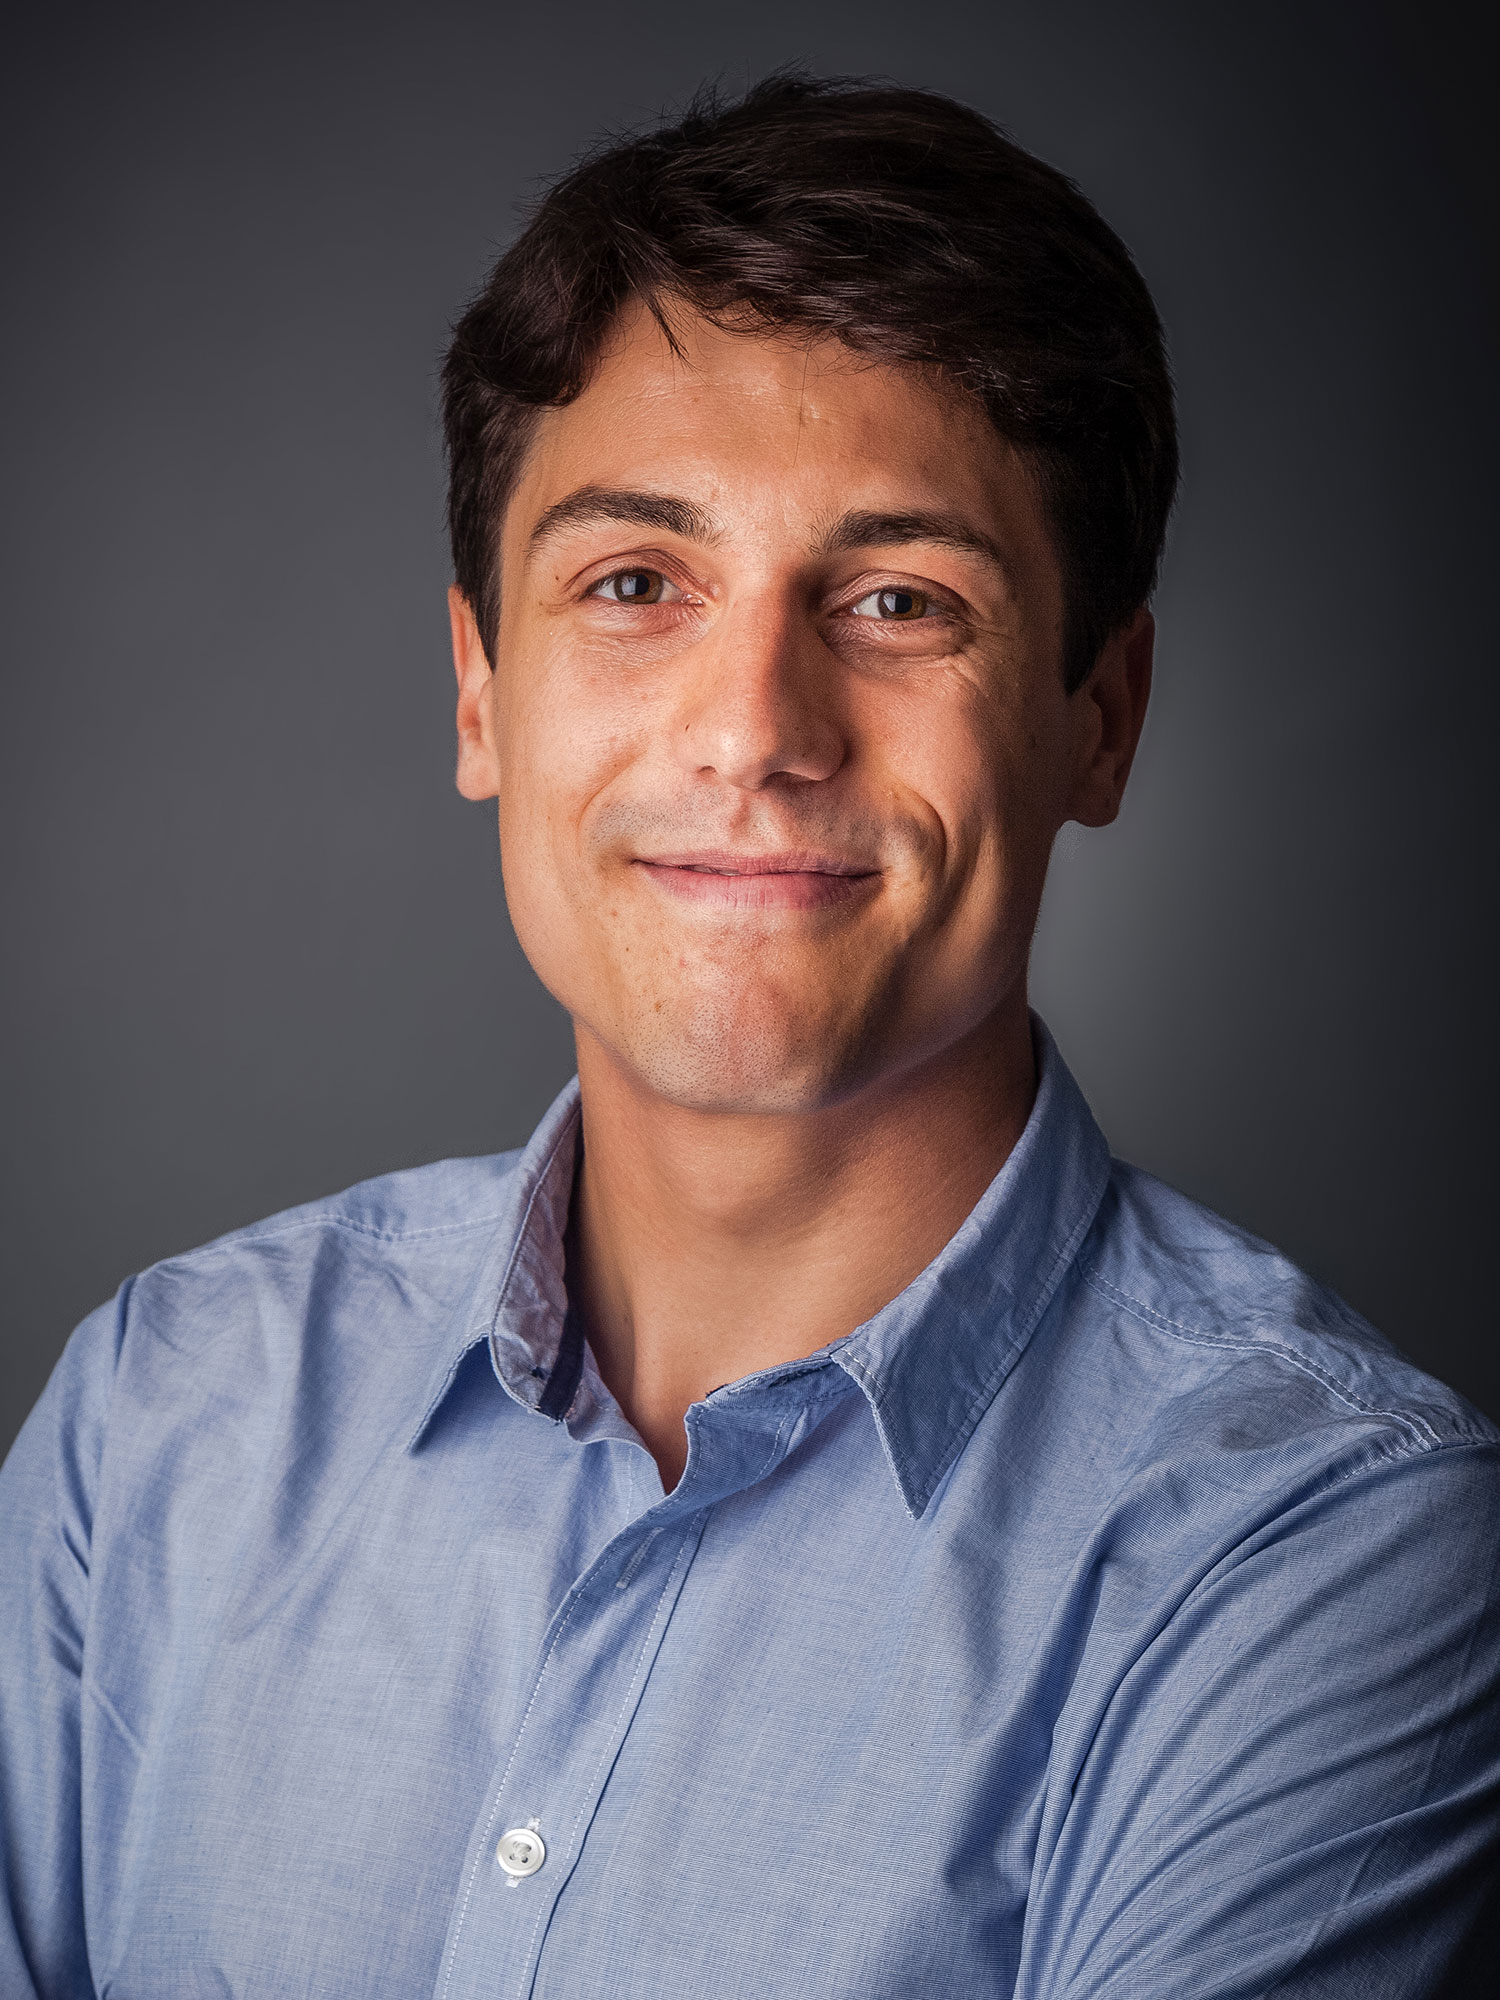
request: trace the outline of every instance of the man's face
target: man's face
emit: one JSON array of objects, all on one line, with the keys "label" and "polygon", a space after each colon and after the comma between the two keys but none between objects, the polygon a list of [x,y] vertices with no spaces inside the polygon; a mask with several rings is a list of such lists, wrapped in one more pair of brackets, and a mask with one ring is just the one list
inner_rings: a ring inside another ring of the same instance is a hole
[{"label": "man's face", "polygon": [[1109,748],[1123,721],[1088,690],[1068,698],[1061,680],[1061,575],[1042,505],[1022,463],[969,401],[911,371],[869,363],[837,343],[724,332],[684,315],[676,354],[649,313],[625,317],[584,393],[543,416],[502,526],[500,624],[491,674],[462,600],[456,600],[461,790],[498,799],[504,879],[515,930],[539,975],[593,1042],[645,1088],[687,1107],[756,1112],[813,1110],[943,1052],[1024,999],[1025,962],[1052,841],[1063,819],[1110,817],[1130,754]]}]

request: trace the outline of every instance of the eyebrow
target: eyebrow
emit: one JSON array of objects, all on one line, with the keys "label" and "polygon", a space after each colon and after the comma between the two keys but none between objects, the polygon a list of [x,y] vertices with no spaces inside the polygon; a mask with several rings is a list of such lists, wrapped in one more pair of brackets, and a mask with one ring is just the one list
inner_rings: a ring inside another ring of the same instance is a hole
[{"label": "eyebrow", "polygon": [[[705,546],[722,539],[722,527],[710,512],[689,499],[655,491],[588,484],[579,488],[547,509],[535,524],[527,541],[532,552],[552,536],[572,527],[601,522],[617,522],[661,530]],[[851,510],[837,519],[818,539],[818,554],[847,552],[869,547],[927,542],[979,557],[1003,572],[1007,566],[1000,545],[958,516],[938,512]]]},{"label": "eyebrow", "polygon": [[546,509],[533,528],[527,545],[533,551],[550,537],[570,527],[600,522],[619,522],[661,530],[701,544],[711,544],[720,538],[721,527],[710,513],[692,501],[676,496],[644,490],[584,485]]},{"label": "eyebrow", "polygon": [[858,510],[843,514],[822,536],[817,547],[822,554],[852,551],[873,546],[890,546],[918,542],[934,544],[979,557],[1003,572],[1007,566],[1001,545],[957,516],[926,512],[885,512]]}]

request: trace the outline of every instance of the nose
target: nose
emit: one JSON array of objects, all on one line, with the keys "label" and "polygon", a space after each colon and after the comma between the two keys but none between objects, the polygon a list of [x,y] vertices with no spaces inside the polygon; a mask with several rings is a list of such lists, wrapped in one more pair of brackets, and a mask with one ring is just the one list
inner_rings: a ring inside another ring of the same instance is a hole
[{"label": "nose", "polygon": [[848,745],[835,706],[834,661],[814,627],[791,607],[771,609],[762,601],[744,603],[721,618],[711,636],[694,649],[691,670],[676,717],[676,755],[696,775],[712,773],[739,790],[756,791],[778,780],[813,781],[829,779],[845,761]]}]

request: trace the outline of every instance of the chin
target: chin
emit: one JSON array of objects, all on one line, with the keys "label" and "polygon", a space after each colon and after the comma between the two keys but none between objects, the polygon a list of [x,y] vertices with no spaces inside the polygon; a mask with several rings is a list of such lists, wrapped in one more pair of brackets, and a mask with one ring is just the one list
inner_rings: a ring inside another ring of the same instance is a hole
[{"label": "chin", "polygon": [[604,1038],[623,1062],[654,1094],[686,1109],[745,1115],[783,1115],[814,1112],[855,1092],[869,1067],[871,1037],[849,1021],[800,1022],[793,1029],[784,1018],[754,1019],[755,1010],[741,1005],[725,1016],[699,1010],[686,1020],[665,1008],[623,1034]]}]

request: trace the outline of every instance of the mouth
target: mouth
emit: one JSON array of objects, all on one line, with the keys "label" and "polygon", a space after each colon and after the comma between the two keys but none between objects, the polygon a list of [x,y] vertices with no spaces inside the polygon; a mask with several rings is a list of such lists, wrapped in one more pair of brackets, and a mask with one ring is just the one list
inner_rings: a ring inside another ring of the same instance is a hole
[{"label": "mouth", "polygon": [[634,863],[661,889],[678,899],[728,910],[813,910],[849,903],[869,893],[882,872],[860,861],[813,852],[785,852],[759,855],[705,851],[636,858]]}]

